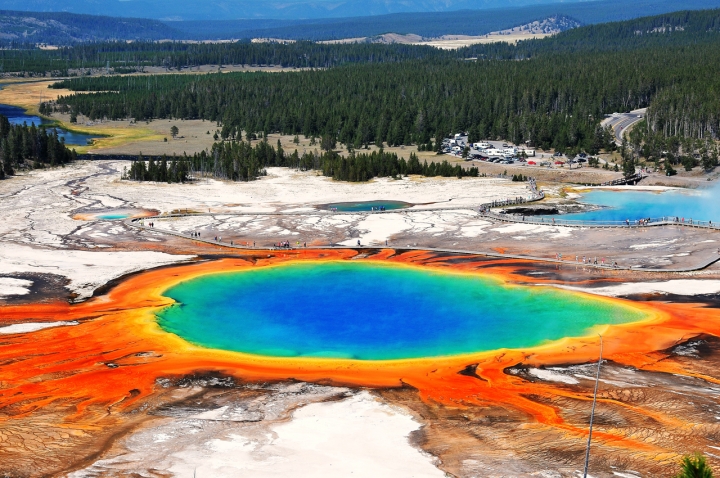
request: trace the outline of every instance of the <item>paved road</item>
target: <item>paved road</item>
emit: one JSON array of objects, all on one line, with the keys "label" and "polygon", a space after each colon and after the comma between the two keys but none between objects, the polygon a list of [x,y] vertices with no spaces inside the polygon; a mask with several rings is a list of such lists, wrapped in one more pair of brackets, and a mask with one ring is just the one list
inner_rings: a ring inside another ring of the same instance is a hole
[{"label": "paved road", "polygon": [[644,118],[646,112],[646,108],[635,110],[628,113],[615,113],[601,122],[602,127],[611,126],[615,134],[617,144],[620,145],[623,137],[627,129]]}]

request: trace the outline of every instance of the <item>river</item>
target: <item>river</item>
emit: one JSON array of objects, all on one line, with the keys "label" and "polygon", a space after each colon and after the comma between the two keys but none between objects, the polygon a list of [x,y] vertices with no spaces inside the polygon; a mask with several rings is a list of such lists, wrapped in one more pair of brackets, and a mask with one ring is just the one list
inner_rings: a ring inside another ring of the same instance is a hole
[{"label": "river", "polygon": [[[38,116],[30,115],[22,108],[5,104],[0,104],[0,115],[6,116],[9,120],[11,124],[18,125],[25,123],[29,125],[34,123],[36,126],[47,125],[48,130],[53,130],[57,132],[59,137],[64,138],[66,145],[86,145],[92,142],[92,140],[99,137],[94,135],[72,132],[58,126],[53,125],[52,121],[46,120]],[[0,84],[0,90],[5,85]]]}]

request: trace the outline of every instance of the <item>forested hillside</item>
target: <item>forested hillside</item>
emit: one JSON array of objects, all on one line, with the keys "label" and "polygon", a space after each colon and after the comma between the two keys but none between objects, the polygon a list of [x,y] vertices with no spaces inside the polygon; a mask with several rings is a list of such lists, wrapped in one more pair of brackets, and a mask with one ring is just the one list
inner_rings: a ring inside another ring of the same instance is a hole
[{"label": "forested hillside", "polygon": [[13,175],[18,168],[32,168],[61,165],[65,164],[76,159],[76,151],[67,149],[54,131],[48,133],[46,129],[23,125],[11,125],[7,118],[0,115],[0,179],[4,179],[8,176]]},{"label": "forested hillside", "polygon": [[514,45],[501,43],[471,46],[458,51],[459,57],[474,57],[504,59],[525,59],[540,55],[577,52],[624,51],[649,48],[670,47],[685,45],[690,46],[701,46],[715,44],[720,38],[720,9],[699,11],[683,11],[628,21],[585,26],[580,28],[568,30],[548,38],[526,40]]},{"label": "forested hillside", "polygon": [[675,98],[678,92],[694,91],[695,96],[711,102],[705,108],[674,110],[666,119],[657,107],[657,122],[688,121],[702,126],[701,131],[717,131],[712,84],[707,78],[720,75],[720,48],[716,45],[710,48],[652,48],[633,51],[542,55],[527,61],[408,61],[399,63],[352,65],[325,70],[278,74],[169,75],[145,77],[108,77],[73,79],[56,85],[89,93],[60,98],[54,107],[98,118],[202,118],[222,123],[225,138],[240,130],[276,132],[314,136],[333,134],[340,142],[358,147],[369,143],[424,144],[455,131],[468,130],[473,138],[505,138],[517,143],[528,141],[541,147],[597,149],[601,146],[597,127],[604,114],[649,106],[658,93]]}]

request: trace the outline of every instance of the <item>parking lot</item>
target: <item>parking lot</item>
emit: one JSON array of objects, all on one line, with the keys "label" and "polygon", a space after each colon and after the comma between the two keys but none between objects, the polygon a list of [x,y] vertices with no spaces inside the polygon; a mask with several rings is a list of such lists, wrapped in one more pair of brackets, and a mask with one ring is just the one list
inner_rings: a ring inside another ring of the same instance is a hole
[{"label": "parking lot", "polygon": [[[553,168],[578,169],[588,166],[593,158],[584,152],[571,159],[559,152],[554,153],[537,151],[533,148],[522,146],[517,146],[506,142],[486,140],[469,144],[467,133],[460,133],[444,140],[442,144],[442,153],[473,162],[481,162],[539,168]],[[606,162],[598,158],[598,164],[602,165]],[[466,156],[463,158],[466,148],[468,148]]]}]

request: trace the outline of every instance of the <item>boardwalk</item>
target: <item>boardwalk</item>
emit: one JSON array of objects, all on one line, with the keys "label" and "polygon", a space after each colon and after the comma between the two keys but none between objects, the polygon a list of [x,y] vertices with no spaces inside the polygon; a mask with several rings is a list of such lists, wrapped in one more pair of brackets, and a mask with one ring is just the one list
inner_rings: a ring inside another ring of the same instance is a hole
[{"label": "boardwalk", "polygon": [[[178,232],[144,226],[144,220],[156,221],[169,218],[226,215],[306,215],[310,213],[293,212],[293,213],[206,213],[174,214],[149,218],[124,220],[125,224],[131,227],[182,238],[197,242],[238,250],[320,250],[324,249],[373,250],[395,249],[424,251],[505,259],[511,259],[580,266],[608,271],[619,270],[658,273],[681,273],[698,271],[706,268],[720,260],[720,255],[713,255],[699,264],[681,269],[663,269],[617,266],[601,264],[579,263],[569,260],[563,260],[537,256],[509,254],[474,250],[424,247],[392,247],[379,245],[347,246],[331,244],[322,246],[292,247],[254,247],[247,245],[231,244],[211,239],[195,237]],[[590,221],[564,221],[568,224],[553,223],[548,220],[537,218],[523,219],[517,216],[496,213],[489,210],[490,205],[482,205],[480,209],[479,215],[492,221],[545,225],[564,227],[630,228],[637,227],[678,226],[717,229],[716,225],[706,222],[681,223],[671,218],[658,219],[645,225],[635,224],[613,223],[601,224]],[[369,214],[408,213],[429,210],[427,209],[407,209],[391,211],[373,211],[348,213],[327,211],[326,214]],[[443,208],[442,210],[468,209],[462,206],[461,208]],[[538,192],[537,200],[541,199],[542,192]],[[496,202],[503,204],[512,200]],[[430,209],[436,211],[441,209]]]},{"label": "boardwalk", "polygon": [[[479,205],[477,215],[493,222],[517,223],[548,226],[582,228],[616,228],[620,229],[675,226],[719,230],[720,224],[704,221],[672,217],[648,218],[624,221],[595,221],[565,220],[558,218],[536,217],[494,212],[492,208],[524,204],[542,200],[545,196],[543,191],[537,189],[535,181],[531,179],[529,183],[530,193],[527,197],[515,197]],[[680,269],[659,269],[599,264],[581,263],[565,260],[526,255],[518,255],[460,249],[456,249],[408,246],[396,249],[426,251],[497,258],[535,261],[587,267],[608,270],[620,270],[663,273],[680,273],[698,271],[706,268],[720,260],[720,254],[711,256],[706,260],[694,266]],[[260,215],[275,216],[302,216],[323,214],[336,215],[409,214],[416,212],[430,211],[469,210],[467,206],[438,208],[414,208],[379,211],[375,210],[346,212],[322,210],[310,212],[217,212],[198,213],[194,212],[168,214],[149,218],[128,219],[123,222],[130,227],[141,229],[150,229],[143,224],[145,220],[153,221],[174,218],[208,216],[256,216]],[[292,247],[285,248],[281,247],[259,248],[196,237],[173,231],[152,228],[153,232],[179,237],[198,242],[239,250],[299,250]],[[388,249],[388,246],[346,246],[331,244],[324,246],[309,246],[298,249],[352,249],[379,250]]]},{"label": "boardwalk", "polygon": [[638,228],[668,226],[676,226],[716,230],[720,229],[720,223],[714,223],[711,221],[705,221],[668,216],[656,218],[649,218],[621,221],[596,221],[566,220],[559,218],[537,217],[494,212],[490,210],[485,210],[480,214],[487,219],[502,222],[529,224],[551,226],[556,226],[580,228]]}]

